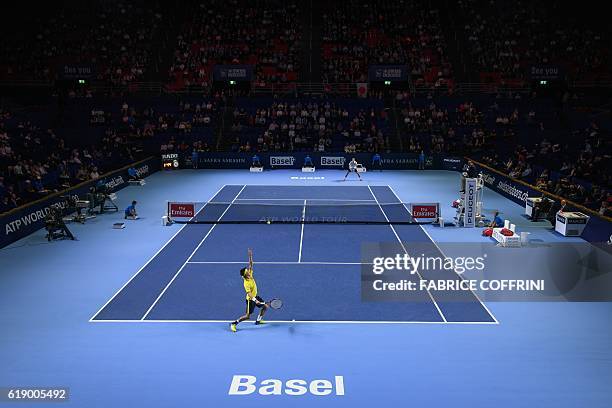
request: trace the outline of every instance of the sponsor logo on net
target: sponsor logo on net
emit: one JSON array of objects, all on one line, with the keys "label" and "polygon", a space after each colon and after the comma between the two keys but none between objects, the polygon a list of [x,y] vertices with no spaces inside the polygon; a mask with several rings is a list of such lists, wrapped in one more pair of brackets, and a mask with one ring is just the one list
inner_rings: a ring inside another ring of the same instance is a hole
[{"label": "sponsor logo on net", "polygon": [[434,210],[430,211],[417,211],[413,213],[414,218],[435,218],[437,213],[435,212],[437,211]]},{"label": "sponsor logo on net", "polygon": [[270,165],[273,166],[293,166],[295,161],[295,157],[291,156],[270,156]]},{"label": "sponsor logo on net", "polygon": [[258,382],[257,377],[252,375],[234,375],[231,382],[228,393],[230,395],[242,396],[256,394],[265,396],[276,395],[301,396],[308,394],[316,396],[326,396],[330,395],[341,396],[345,395],[344,376],[334,376],[334,380],[319,379],[315,379],[311,381],[300,379],[289,379],[285,381],[278,379],[265,379]]},{"label": "sponsor logo on net", "polygon": [[346,158],[341,156],[340,157],[334,156],[322,156],[321,159],[321,165],[324,166],[344,166],[345,160],[346,162]]}]

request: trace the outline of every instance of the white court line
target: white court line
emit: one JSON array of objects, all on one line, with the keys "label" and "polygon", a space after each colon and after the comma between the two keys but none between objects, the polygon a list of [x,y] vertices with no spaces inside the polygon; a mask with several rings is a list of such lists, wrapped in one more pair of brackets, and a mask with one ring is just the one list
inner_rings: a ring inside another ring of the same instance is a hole
[{"label": "white court line", "polygon": [[[447,323],[447,320],[444,315],[433,296],[427,288],[427,292],[443,320]],[[410,255],[409,254],[400,238],[392,224],[390,223],[389,225],[395,236],[400,244],[406,255]],[[390,222],[385,212],[379,203],[379,207],[385,218],[387,222]],[[370,186],[368,184],[368,189],[378,204],[378,199],[374,194]],[[419,272],[415,271],[421,280],[423,279]]]},{"label": "white court line", "polygon": [[300,239],[299,250],[298,263],[301,262],[302,252],[303,243],[304,227],[304,223],[306,210],[306,206],[307,200],[304,200],[304,204],[302,213],[302,217],[301,234]]},{"label": "white court line", "polygon": [[[213,225],[208,232],[183,264],[173,277],[164,288],[153,303],[145,313],[141,319],[144,320],[162,297],[167,290],[178,276],[194,255],[211,233],[214,229],[217,224],[213,224]],[[246,186],[245,184],[242,188],[234,198],[230,204],[221,215],[217,221],[218,223],[229,209],[237,197],[239,196]]]},{"label": "white court line", "polygon": [[[147,261],[122,287],[118,289],[115,293],[99,310],[90,318],[90,322],[114,299],[142,270],[162,251],[188,224],[184,224],[154,255],[150,257]],[[222,191],[227,185],[224,185],[212,196],[211,200]],[[190,219],[192,219],[205,207],[203,207]]]},{"label": "white court line", "polygon": [[[242,198],[235,201],[301,201],[304,199],[296,198],[291,199],[289,198]],[[375,202],[375,200],[369,199],[306,199],[306,201],[323,201],[342,202],[346,201],[347,202]]]},{"label": "white court line", "polygon": [[[454,324],[457,325],[495,325],[495,322],[477,321],[393,321],[344,321],[322,320],[298,320],[294,321],[284,320],[266,320],[266,323],[271,324],[277,323],[278,324],[354,324],[388,324],[392,325],[401,324],[421,324],[444,325]],[[95,320],[94,323],[178,323],[229,323],[233,320],[147,320]]]},{"label": "white court line", "polygon": [[[499,321],[497,319],[488,308],[475,292],[471,288],[471,291],[476,298],[487,312],[494,321],[493,324],[499,324]],[[419,224],[417,224],[423,231],[440,252],[443,257],[447,257],[442,250],[438,245],[435,240],[434,240],[423,226]],[[391,186],[387,186],[392,192],[398,200],[400,202],[402,202],[400,198]],[[462,280],[465,280],[463,276],[454,271]],[[409,209],[406,206],[406,204],[403,204],[406,209],[409,213]]]},{"label": "white court line", "polygon": [[[308,261],[304,262],[286,261],[268,261],[270,262],[262,261],[258,261],[253,264],[272,264],[291,265],[295,264],[314,265],[374,265],[370,262],[368,263],[362,262],[326,262]],[[190,261],[189,264],[243,264],[247,263],[247,261]]]}]

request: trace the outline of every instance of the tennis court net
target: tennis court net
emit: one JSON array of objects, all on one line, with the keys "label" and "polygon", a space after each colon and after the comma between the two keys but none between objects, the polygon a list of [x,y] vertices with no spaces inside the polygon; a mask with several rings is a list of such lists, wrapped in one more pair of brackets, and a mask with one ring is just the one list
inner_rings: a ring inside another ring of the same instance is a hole
[{"label": "tennis court net", "polygon": [[410,224],[431,223],[436,221],[439,215],[439,203],[403,203],[399,202],[389,203],[297,200],[280,202],[267,202],[263,200],[254,202],[168,202],[166,215],[171,222],[195,224],[345,224]]}]

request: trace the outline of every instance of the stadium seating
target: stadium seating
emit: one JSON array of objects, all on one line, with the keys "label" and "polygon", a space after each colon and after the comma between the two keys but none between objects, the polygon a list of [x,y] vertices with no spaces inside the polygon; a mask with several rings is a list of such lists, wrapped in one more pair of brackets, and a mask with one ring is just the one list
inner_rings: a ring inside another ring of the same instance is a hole
[{"label": "stadium seating", "polygon": [[[27,103],[2,100],[0,107],[0,204],[3,211],[100,174],[148,154],[217,150],[238,151],[393,151],[455,154],[479,159],[512,176],[607,214],[610,210],[610,139],[609,99],[579,89],[578,81],[595,81],[603,87],[609,79],[609,34],[568,17],[568,9],[546,3],[467,0],[437,8],[425,0],[367,2],[355,0],[332,4],[272,0],[263,4],[244,0],[215,0],[204,3],[186,2],[179,7],[141,2],[119,3],[96,1],[86,4],[69,3],[34,11],[35,31],[18,19],[5,25],[0,50],[0,82],[19,89],[16,94],[29,95],[20,81],[43,81],[42,99]],[[357,98],[356,83],[367,83],[369,65],[401,64],[409,67],[410,77],[404,91],[368,89]],[[253,65],[254,77],[242,97],[213,85],[213,66],[222,64]],[[554,67],[565,85],[547,93],[530,85],[532,67]],[[64,67],[92,67],[93,76],[81,87],[71,84],[67,93],[60,85]],[[306,60],[320,65],[320,77],[312,78],[317,71],[303,65]],[[271,83],[285,93],[260,94]],[[458,77],[477,78],[478,84],[458,84]],[[316,12],[317,25],[307,26],[309,14]],[[337,83],[344,83],[342,98],[333,89]],[[514,86],[519,90],[508,94],[500,89]]]}]

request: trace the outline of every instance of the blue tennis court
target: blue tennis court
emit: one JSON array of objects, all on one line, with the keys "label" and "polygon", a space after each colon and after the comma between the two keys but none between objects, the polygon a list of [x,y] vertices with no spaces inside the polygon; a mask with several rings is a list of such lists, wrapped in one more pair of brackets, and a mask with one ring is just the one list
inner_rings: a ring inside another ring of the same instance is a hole
[{"label": "blue tennis court", "polygon": [[[269,322],[344,322],[455,323],[494,324],[498,322],[473,292],[463,292],[417,290],[387,301],[362,301],[361,278],[370,268],[372,256],[388,256],[390,252],[410,254],[412,248],[435,255],[444,255],[421,225],[400,223],[410,219],[410,213],[390,186],[296,186],[224,185],[195,215],[206,219],[211,223],[174,226],[179,231],[92,317],[92,321],[181,321],[214,322],[232,321],[244,310],[244,292],[238,270],[246,264],[246,249],[253,248],[255,256],[255,271],[262,296],[283,298],[285,306],[280,311],[270,311]],[[342,217],[375,222],[371,225],[344,223],[262,223],[226,224],[222,222],[243,219],[274,219],[274,217],[302,218],[315,217],[319,219]],[[453,271],[428,271],[448,279],[459,279]],[[415,281],[427,277],[414,274],[406,277]]]},{"label": "blue tennis court", "polygon": [[[527,276],[546,263],[543,259],[514,274],[513,259],[545,255],[539,248],[562,240],[552,231],[522,220],[523,208],[492,191],[486,191],[486,208],[500,208],[504,215],[531,232],[534,247],[500,249],[477,229],[405,224],[411,215],[404,204],[439,202],[443,219],[452,219],[459,174],[444,171],[367,173],[367,180],[340,182],[345,173],[333,170],[320,171],[317,179],[303,179],[293,170],[277,170],[258,174],[237,170],[185,170],[174,172],[158,172],[148,177],[146,186],[128,186],[117,195],[120,209],[137,199],[140,218],[117,230],[113,226],[124,214],[108,213],[84,223],[70,223],[78,239],[46,243],[44,229],[5,249],[1,255],[0,322],[5,329],[0,339],[0,385],[69,386],[71,399],[61,405],[74,407],[145,406],[151,407],[192,406],[307,407],[316,406],[359,407],[365,404],[488,407],[493,402],[502,407],[525,406],[525,401],[543,407],[608,407],[610,360],[609,302],[571,302],[507,301],[479,292],[413,291],[371,300],[362,292],[372,274],[372,257],[421,253],[452,258],[486,253],[509,262],[491,264],[486,274],[461,275],[467,280],[477,278]],[[236,375],[256,376],[258,386],[269,379],[309,381],[343,379],[345,395],[264,395],[257,390],[246,396],[228,394]],[[245,291],[239,269],[246,265],[248,247],[254,250],[255,272],[259,293],[266,300],[278,297],[284,302],[282,309],[266,312],[267,325],[255,326],[253,316],[232,334],[228,323],[244,313]],[[197,219],[212,223],[160,225],[169,200],[196,203]],[[358,222],[305,223],[251,222],[258,219],[325,217]],[[421,275],[405,276],[411,281],[459,278],[453,271],[422,270]],[[27,406],[22,402],[6,406]]]}]

